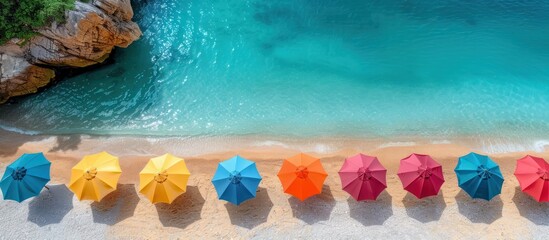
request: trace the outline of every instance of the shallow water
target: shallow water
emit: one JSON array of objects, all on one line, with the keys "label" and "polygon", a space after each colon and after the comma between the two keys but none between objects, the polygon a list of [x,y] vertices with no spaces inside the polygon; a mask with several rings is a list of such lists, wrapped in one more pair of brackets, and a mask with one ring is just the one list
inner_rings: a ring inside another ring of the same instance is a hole
[{"label": "shallow water", "polygon": [[0,107],[0,125],[6,128],[54,134],[67,133],[198,136],[253,135],[310,136],[342,136],[389,138],[396,136],[416,136],[449,138],[463,136],[540,139],[546,137],[549,130],[549,9],[549,1],[453,1],[263,0],[238,1],[212,0],[133,1],[136,18],[145,35],[127,49],[120,49],[114,54],[115,63],[64,81],[40,93]]}]

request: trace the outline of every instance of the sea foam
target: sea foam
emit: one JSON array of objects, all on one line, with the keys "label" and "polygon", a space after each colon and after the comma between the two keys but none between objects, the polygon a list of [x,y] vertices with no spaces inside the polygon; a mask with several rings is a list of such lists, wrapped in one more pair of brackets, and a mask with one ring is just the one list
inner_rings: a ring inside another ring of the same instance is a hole
[{"label": "sea foam", "polygon": [[42,133],[38,131],[27,130],[15,127],[4,125],[5,124],[0,124],[0,129],[10,132],[16,133],[24,135],[29,135],[33,136],[34,135],[38,135]]}]

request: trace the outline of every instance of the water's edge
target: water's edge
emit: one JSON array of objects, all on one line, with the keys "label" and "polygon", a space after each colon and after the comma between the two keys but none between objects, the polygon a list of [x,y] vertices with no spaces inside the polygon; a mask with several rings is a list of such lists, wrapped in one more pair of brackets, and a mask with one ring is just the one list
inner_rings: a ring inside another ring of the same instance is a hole
[{"label": "water's edge", "polygon": [[[230,152],[263,152],[267,153],[306,152],[328,156],[339,155],[356,152],[367,152],[390,148],[409,148],[412,153],[414,149],[426,146],[431,146],[435,148],[442,146],[450,146],[467,151],[474,151],[487,154],[501,154],[521,152],[541,153],[549,150],[549,139],[523,139],[517,140],[492,137],[471,136],[451,137],[453,138],[410,136],[398,136],[378,138],[335,136],[321,136],[309,137],[298,136],[292,137],[284,136],[251,135],[229,136],[161,136],[127,135],[87,134],[66,134],[54,135],[35,132],[22,132],[15,129],[0,128],[0,145],[4,151],[12,152],[20,146],[30,143],[37,151],[48,145],[57,146],[45,151],[68,151],[79,150],[82,154],[103,151],[124,154],[132,153],[136,155],[153,153],[162,154],[168,152],[188,156],[199,156]],[[85,150],[78,147],[84,142]]]}]

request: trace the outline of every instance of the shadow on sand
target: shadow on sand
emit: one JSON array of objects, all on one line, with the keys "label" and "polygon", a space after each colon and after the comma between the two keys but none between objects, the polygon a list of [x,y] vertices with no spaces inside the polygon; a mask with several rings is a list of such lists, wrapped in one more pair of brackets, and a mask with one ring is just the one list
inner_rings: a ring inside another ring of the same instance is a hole
[{"label": "shadow on sand", "polygon": [[413,218],[423,223],[426,223],[439,220],[443,212],[446,207],[442,191],[436,196],[427,197],[422,199],[417,199],[413,194],[407,193],[403,200],[404,205],[408,216]]},{"label": "shadow on sand", "polygon": [[170,204],[160,203],[155,205],[158,213],[160,222],[162,223],[164,227],[174,227],[184,229],[189,225],[196,221],[201,219],[201,213],[205,200],[196,186],[188,186],[187,191],[177,198]]},{"label": "shadow on sand", "polygon": [[515,187],[515,193],[512,200],[518,209],[521,216],[527,219],[537,225],[542,225],[549,226],[549,202],[545,202],[541,203],[538,202],[527,194],[521,191],[520,187]]},{"label": "shadow on sand", "polygon": [[230,218],[231,224],[240,226],[249,229],[251,229],[267,221],[268,216],[271,210],[274,205],[269,196],[266,188],[258,188],[257,192],[256,197],[245,202],[237,206],[231,203],[226,203],[225,206]]},{"label": "shadow on sand", "polygon": [[392,204],[392,197],[386,192],[388,191],[383,191],[375,201],[357,201],[351,197],[347,198],[348,207],[349,205],[350,216],[364,225],[364,226],[381,225],[389,218],[393,215]]},{"label": "shadow on sand", "polygon": [[56,145],[49,150],[49,152],[67,151],[70,150],[77,150],[79,145],[81,142],[81,136],[79,135],[63,135],[61,136],[57,136],[56,139]]},{"label": "shadow on sand", "polygon": [[6,131],[0,128],[0,156],[6,156],[4,157],[12,156],[17,153],[18,149],[23,145],[28,142],[38,141],[43,140],[47,136],[35,136],[20,134],[14,132]]},{"label": "shadow on sand", "polygon": [[458,207],[458,211],[464,216],[468,218],[471,222],[476,223],[484,223],[489,224],[493,222],[502,217],[502,213],[503,203],[499,195],[495,197],[488,201],[481,199],[472,199],[467,193],[460,189],[460,192],[456,195],[455,199],[457,203]]},{"label": "shadow on sand", "polygon": [[308,224],[312,224],[316,223],[320,221],[324,221],[329,220],[332,211],[336,204],[330,188],[328,185],[324,185],[323,188],[322,193],[311,197],[302,202],[298,199],[294,197],[288,199],[294,217],[300,219]]},{"label": "shadow on sand", "polygon": [[118,184],[117,190],[104,197],[100,202],[93,202],[91,206],[94,223],[100,223],[109,225],[113,225],[126,219],[133,216],[138,203],[140,199],[136,191],[134,184]]},{"label": "shadow on sand", "polygon": [[41,227],[52,224],[60,223],[65,216],[73,209],[73,198],[74,194],[64,185],[49,185],[49,190],[44,189],[39,196],[35,197],[29,204],[29,211],[27,220],[36,224]]}]

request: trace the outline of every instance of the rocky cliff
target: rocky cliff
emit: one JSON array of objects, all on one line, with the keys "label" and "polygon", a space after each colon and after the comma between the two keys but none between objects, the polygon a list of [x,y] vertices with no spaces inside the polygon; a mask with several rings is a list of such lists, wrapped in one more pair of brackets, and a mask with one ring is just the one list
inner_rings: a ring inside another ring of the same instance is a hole
[{"label": "rocky cliff", "polygon": [[87,3],[77,1],[73,10],[66,12],[65,17],[65,22],[60,24],[54,22],[52,25],[38,30],[38,35],[25,42],[17,39],[13,39],[3,46],[0,46],[0,103],[4,102],[11,97],[23,95],[36,92],[39,88],[48,84],[55,76],[55,67],[84,67],[103,62],[109,55],[114,47],[126,47],[141,36],[141,32],[137,24],[132,21],[133,11],[129,0],[92,0]]}]

